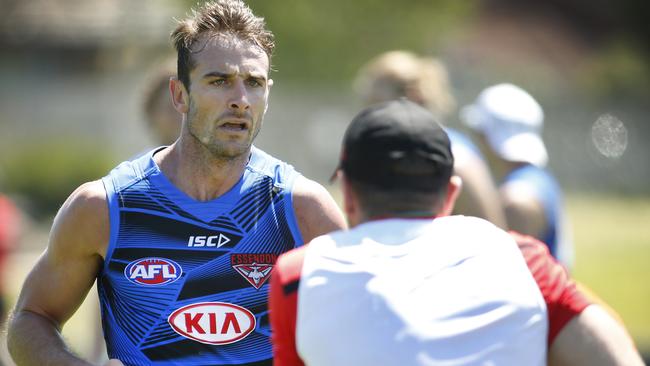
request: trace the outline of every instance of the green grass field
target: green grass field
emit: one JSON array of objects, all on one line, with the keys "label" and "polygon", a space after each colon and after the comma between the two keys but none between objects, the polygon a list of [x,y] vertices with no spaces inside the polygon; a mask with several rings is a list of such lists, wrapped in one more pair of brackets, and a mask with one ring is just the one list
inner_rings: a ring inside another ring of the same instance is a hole
[{"label": "green grass field", "polygon": [[[650,254],[650,197],[634,198],[570,195],[567,201],[567,207],[572,226],[576,250],[576,260],[573,272],[574,277],[592,289],[618,312],[635,340],[642,353],[650,354]],[[64,329],[64,334],[76,351],[86,357],[93,353],[94,341],[99,323],[96,319],[98,305],[96,299],[96,292],[93,290],[81,309],[68,323]],[[14,275],[8,279],[7,289],[10,293],[10,301],[15,300],[25,275],[37,258],[39,251],[32,250],[25,252],[16,253],[11,261],[10,272]],[[44,232],[30,236],[31,240],[45,241]]]},{"label": "green grass field", "polygon": [[576,261],[573,273],[575,277],[593,290],[618,312],[635,340],[640,350],[647,354],[650,352],[650,198],[631,198],[592,196],[573,196],[566,201],[572,225],[576,247]]}]

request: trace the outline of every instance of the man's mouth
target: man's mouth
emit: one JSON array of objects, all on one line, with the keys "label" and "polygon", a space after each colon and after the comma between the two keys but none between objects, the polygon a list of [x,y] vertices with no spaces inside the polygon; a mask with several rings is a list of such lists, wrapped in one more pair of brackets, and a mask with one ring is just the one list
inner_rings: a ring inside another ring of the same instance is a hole
[{"label": "man's mouth", "polygon": [[249,129],[249,123],[245,121],[229,121],[220,125],[219,128],[220,128],[233,131],[245,131]]},{"label": "man's mouth", "polygon": [[242,123],[232,123],[228,122],[230,123],[226,123],[221,126],[222,127],[227,129],[236,130],[242,131],[247,129],[246,124]]}]

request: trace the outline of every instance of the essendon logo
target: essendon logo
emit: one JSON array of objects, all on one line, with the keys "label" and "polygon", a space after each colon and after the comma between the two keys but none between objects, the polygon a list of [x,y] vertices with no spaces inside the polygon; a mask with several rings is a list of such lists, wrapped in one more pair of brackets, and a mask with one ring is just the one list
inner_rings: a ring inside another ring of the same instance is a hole
[{"label": "essendon logo", "polygon": [[247,309],[240,306],[228,303],[218,302],[205,302],[203,303],[197,303],[185,306],[174,311],[168,318],[168,322],[174,331],[184,337],[203,343],[217,345],[223,345],[236,342],[244,338],[254,330],[256,325],[256,321],[254,315]]},{"label": "essendon logo", "polygon": [[151,258],[142,258],[129,263],[125,269],[124,274],[128,280],[139,285],[151,286],[155,286],[168,284],[177,280],[181,277],[182,269],[180,265],[173,261],[165,258],[149,257]]},{"label": "essendon logo", "polygon": [[240,253],[231,255],[231,266],[253,286],[258,290],[269,278],[274,265],[278,257],[278,254],[268,253],[251,253],[249,254]]}]

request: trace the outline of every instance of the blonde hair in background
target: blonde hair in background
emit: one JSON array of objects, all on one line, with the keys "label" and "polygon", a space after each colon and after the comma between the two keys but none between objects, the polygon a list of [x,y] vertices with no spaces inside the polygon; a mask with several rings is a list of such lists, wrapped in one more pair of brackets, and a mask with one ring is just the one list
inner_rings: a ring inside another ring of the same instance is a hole
[{"label": "blonde hair in background", "polygon": [[456,107],[456,101],[452,94],[447,70],[443,63],[435,58],[419,56],[412,52],[400,50],[395,50],[383,53],[372,59],[360,69],[354,82],[354,89],[361,97],[366,105],[404,97],[409,99],[427,108],[437,117],[445,119]]}]

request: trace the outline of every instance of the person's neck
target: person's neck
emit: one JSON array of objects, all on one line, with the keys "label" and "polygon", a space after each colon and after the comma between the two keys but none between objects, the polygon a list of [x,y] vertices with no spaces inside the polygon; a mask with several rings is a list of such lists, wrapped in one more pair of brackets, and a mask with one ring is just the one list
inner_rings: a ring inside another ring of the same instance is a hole
[{"label": "person's neck", "polygon": [[374,221],[392,219],[433,219],[438,217],[438,213],[430,210],[423,211],[412,211],[392,213],[379,214],[371,215],[364,215],[357,218],[354,222],[350,222],[348,226],[353,227],[365,223]]},{"label": "person's neck", "polygon": [[250,150],[240,156],[230,159],[216,157],[201,145],[181,142],[182,139],[153,155],[155,160],[163,174],[170,180],[172,184],[192,198],[199,201],[208,201],[219,197],[230,190],[240,179],[248,162],[250,155]]}]

